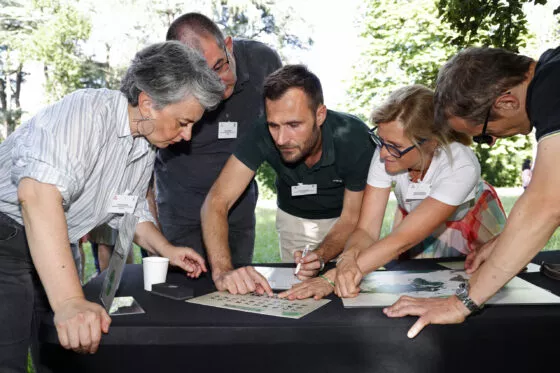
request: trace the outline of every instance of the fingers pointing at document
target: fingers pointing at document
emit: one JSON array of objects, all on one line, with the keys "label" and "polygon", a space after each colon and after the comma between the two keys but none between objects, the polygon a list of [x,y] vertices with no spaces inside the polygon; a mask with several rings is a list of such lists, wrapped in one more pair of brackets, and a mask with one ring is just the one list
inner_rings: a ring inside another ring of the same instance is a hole
[{"label": "fingers pointing at document", "polygon": [[217,289],[220,291],[227,291],[233,294],[246,294],[252,292],[256,292],[261,295],[265,293],[270,296],[273,296],[273,291],[266,278],[259,273],[251,265],[233,270],[214,274],[213,279]]}]

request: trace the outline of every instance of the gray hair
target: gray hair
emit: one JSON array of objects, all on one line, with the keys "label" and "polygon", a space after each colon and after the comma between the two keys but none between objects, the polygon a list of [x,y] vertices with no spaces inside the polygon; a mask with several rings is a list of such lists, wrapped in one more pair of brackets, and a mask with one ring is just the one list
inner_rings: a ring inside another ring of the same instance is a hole
[{"label": "gray hair", "polygon": [[179,102],[190,96],[194,96],[205,109],[216,107],[222,99],[225,88],[218,75],[209,68],[204,58],[195,50],[176,41],[168,41],[151,45],[138,52],[132,61],[121,83],[120,91],[125,95],[129,103],[134,107],[138,105],[139,94],[143,91],[155,102],[156,109],[160,110],[167,105]]},{"label": "gray hair", "polygon": [[[446,62],[439,72],[437,80],[434,98],[435,108],[435,121],[438,126],[447,126],[447,119],[451,116],[460,117],[472,125],[481,124],[497,98],[508,90],[523,82],[533,60],[526,56],[516,54],[506,50],[494,48],[473,48],[463,50]],[[489,119],[497,119],[494,115]]]}]

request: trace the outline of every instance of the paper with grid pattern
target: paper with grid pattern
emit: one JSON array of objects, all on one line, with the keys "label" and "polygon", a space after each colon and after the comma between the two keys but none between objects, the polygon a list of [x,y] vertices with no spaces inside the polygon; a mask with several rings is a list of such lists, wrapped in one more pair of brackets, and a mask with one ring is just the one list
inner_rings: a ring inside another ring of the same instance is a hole
[{"label": "paper with grid pattern", "polygon": [[239,311],[279,317],[298,319],[316,310],[331,301],[324,299],[319,300],[309,299],[292,301],[280,298],[254,294],[236,295],[225,292],[215,292],[188,300],[185,302]]}]

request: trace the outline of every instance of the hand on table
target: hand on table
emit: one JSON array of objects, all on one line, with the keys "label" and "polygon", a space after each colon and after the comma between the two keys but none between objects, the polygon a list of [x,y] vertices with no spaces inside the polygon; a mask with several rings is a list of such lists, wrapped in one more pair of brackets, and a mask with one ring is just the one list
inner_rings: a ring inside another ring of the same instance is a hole
[{"label": "hand on table", "polygon": [[256,292],[259,294],[267,293],[269,296],[273,296],[273,292],[265,277],[258,272],[251,265],[233,270],[215,274],[213,278],[216,288],[220,291],[228,291],[232,294],[246,294],[252,292]]},{"label": "hand on table", "polygon": [[[315,277],[295,285],[290,289],[279,294],[279,298],[288,298],[289,300],[304,299],[312,297],[317,300],[318,300],[328,295],[333,292],[334,288],[328,281],[321,277]],[[336,269],[332,269],[323,275],[330,280],[333,281],[336,274]]]},{"label": "hand on table", "polygon": [[203,257],[191,248],[187,247],[173,247],[172,249],[165,252],[169,259],[171,265],[179,267],[185,271],[188,277],[193,278],[198,278],[202,272],[208,272]]},{"label": "hand on table", "polygon": [[92,354],[97,351],[101,338],[101,333],[108,333],[111,319],[103,307],[95,303],[90,302],[81,297],[69,299],[60,305],[54,312],[54,323],[57,331],[60,344],[66,349],[71,349],[80,353],[88,353]]},{"label": "hand on table", "polygon": [[408,338],[413,338],[417,336],[420,331],[429,324],[457,324],[463,322],[470,312],[466,307],[455,295],[448,298],[415,298],[407,296],[401,296],[398,301],[391,306],[383,309],[383,312],[389,317],[401,317],[409,315],[416,316],[421,316],[409,330],[407,334]]},{"label": "hand on table", "polygon": [[467,274],[471,274],[475,272],[487,259],[491,254],[496,244],[498,236],[496,236],[490,240],[480,247],[472,252],[468,254],[465,260],[465,269]]},{"label": "hand on table", "polygon": [[298,250],[294,252],[294,262],[297,264],[301,264],[300,269],[296,276],[299,279],[303,281],[311,278],[317,276],[321,268],[321,258],[319,254],[315,252],[308,253],[306,256],[302,257],[302,250]]},{"label": "hand on table", "polygon": [[355,297],[358,295],[360,290],[359,285],[363,277],[363,274],[357,264],[357,255],[350,253],[343,253],[339,258],[336,269],[335,289],[335,293],[340,297],[346,298]]}]

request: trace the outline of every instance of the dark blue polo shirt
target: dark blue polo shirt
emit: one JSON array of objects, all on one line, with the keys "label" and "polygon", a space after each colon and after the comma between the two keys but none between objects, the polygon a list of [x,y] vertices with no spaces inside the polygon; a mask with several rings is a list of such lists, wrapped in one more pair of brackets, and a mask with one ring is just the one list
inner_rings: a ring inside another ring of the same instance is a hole
[{"label": "dark blue polo shirt", "polygon": [[[183,141],[158,151],[155,166],[158,211],[161,221],[173,221],[181,224],[200,225],[200,209],[205,197],[239,140],[251,127],[256,120],[264,115],[262,91],[264,78],[272,72],[281,67],[281,62],[277,53],[263,43],[249,40],[235,39],[233,43],[236,64],[237,80],[232,96],[221,104],[213,111],[205,113],[199,122],[193,127],[192,139],[189,143]],[[254,227],[254,213],[257,197],[256,183],[253,182],[230,212],[229,225],[240,229]],[[219,122],[237,122],[237,139],[218,139]]]},{"label": "dark blue polo shirt", "polygon": [[[322,154],[320,160],[310,168],[305,165],[304,161],[293,164],[288,164],[284,162],[272,139],[265,120],[258,121],[251,132],[244,137],[233,154],[249,168],[255,171],[264,161],[268,162],[277,174],[276,182],[278,207],[290,214],[307,219],[323,219],[339,217],[342,211],[344,190],[361,191],[365,188],[369,166],[373,156],[374,146],[368,134],[368,127],[359,119],[351,115],[334,111],[328,110],[326,119],[321,127],[322,141]],[[317,184],[317,194],[312,195],[292,196],[292,187],[300,184]]]}]

